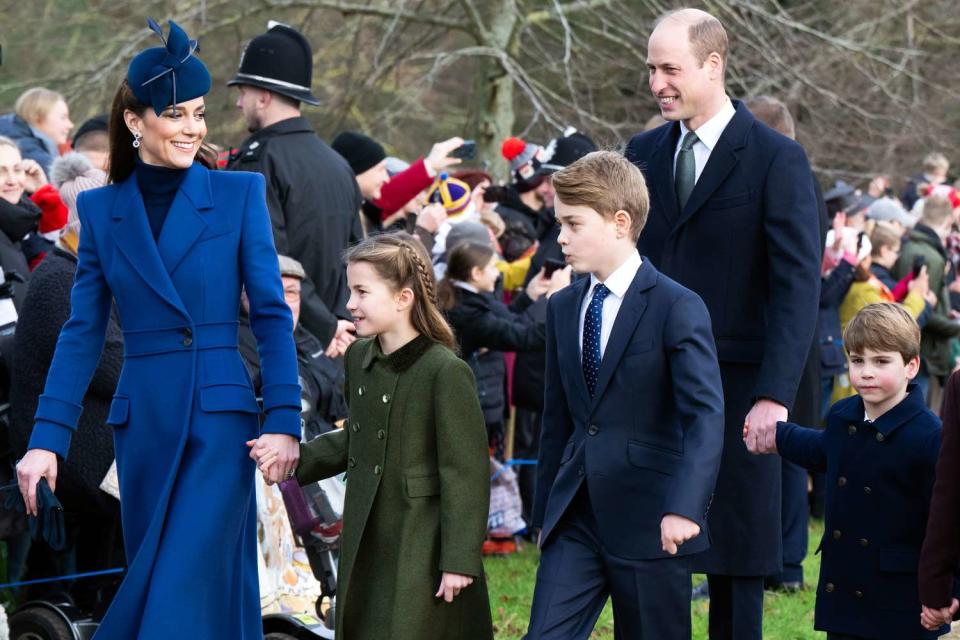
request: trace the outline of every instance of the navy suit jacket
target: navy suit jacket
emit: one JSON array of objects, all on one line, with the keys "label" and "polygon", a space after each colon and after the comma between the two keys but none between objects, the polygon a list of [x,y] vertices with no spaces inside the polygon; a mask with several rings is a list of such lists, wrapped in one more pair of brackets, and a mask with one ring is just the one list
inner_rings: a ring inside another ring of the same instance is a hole
[{"label": "navy suit jacket", "polygon": [[701,298],[658,272],[649,259],[644,258],[617,314],[601,364],[594,396],[590,396],[582,373],[579,323],[581,306],[591,283],[586,277],[555,294],[549,302],[547,316],[545,400],[533,524],[541,528],[545,544],[584,481],[606,550],[625,559],[649,559],[666,557],[660,542],[660,521],[665,514],[674,513],[699,523],[702,529],[701,535],[681,546],[679,554],[693,553],[709,547],[706,517],[719,467],[723,440],[724,411],[720,374],[707,310]]},{"label": "navy suit jacket", "polygon": [[751,398],[770,398],[791,409],[803,368],[813,340],[817,319],[820,281],[818,212],[812,174],[803,147],[756,120],[743,104],[735,100],[736,113],[719,138],[685,207],[680,211],[674,189],[674,154],[680,130],[679,123],[670,123],[633,137],[624,154],[641,168],[652,188],[649,218],[637,246],[664,273],[700,295],[710,312],[720,362],[759,365]]}]

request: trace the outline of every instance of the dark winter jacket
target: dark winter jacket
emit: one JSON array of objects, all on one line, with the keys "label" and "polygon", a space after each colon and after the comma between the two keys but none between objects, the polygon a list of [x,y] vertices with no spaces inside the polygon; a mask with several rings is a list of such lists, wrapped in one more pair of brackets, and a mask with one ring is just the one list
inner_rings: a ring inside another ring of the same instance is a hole
[{"label": "dark winter jacket", "polygon": [[26,283],[30,275],[27,257],[24,250],[24,243],[28,236],[47,242],[35,234],[41,211],[27,198],[23,197],[16,206],[0,198],[0,266],[3,270],[6,281],[12,282],[15,306],[19,312],[26,294]]},{"label": "dark winter jacket", "polygon": [[541,308],[539,320],[536,307],[545,308],[545,300],[534,303],[525,293],[518,296],[509,308],[491,295],[456,288],[457,298],[456,305],[448,311],[447,315],[459,342],[461,357],[470,365],[476,379],[478,393],[485,420],[489,424],[503,421],[506,403],[505,396],[505,380],[506,370],[503,351],[532,352],[543,352],[545,343],[545,325]]},{"label": "dark winter jacket", "polygon": [[50,138],[31,126],[16,114],[12,113],[0,116],[0,135],[10,138],[17,144],[23,158],[37,161],[48,176],[54,159],[60,154],[56,145]]},{"label": "dark winter jacket", "polygon": [[302,289],[301,323],[324,344],[329,344],[336,332],[337,318],[350,318],[344,306],[348,297],[345,267],[342,258],[343,250],[361,238],[360,212],[362,199],[354,174],[344,159],[317,136],[306,117],[295,117],[278,122],[251,135],[231,158],[229,170],[260,172],[267,178],[267,203],[272,223],[274,240],[278,253],[297,259],[308,274]]},{"label": "dark winter jacket", "polygon": [[[39,397],[43,390],[61,328],[70,316],[71,308],[70,296],[77,266],[76,256],[55,247],[33,273],[22,307],[14,339],[14,362],[11,393],[11,445],[16,458],[24,454],[32,430]],[[123,339],[116,315],[112,313],[108,324],[103,352],[84,399],[77,432],[73,437],[67,461],[62,463],[57,484],[57,494],[67,511],[111,512],[116,510],[116,500],[98,488],[114,458],[113,433],[106,421],[123,363]]]}]

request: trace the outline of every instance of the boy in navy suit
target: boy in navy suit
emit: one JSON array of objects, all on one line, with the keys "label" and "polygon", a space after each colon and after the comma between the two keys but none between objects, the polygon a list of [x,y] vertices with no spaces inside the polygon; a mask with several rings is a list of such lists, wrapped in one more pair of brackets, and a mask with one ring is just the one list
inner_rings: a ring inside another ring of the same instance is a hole
[{"label": "boy in navy suit", "polygon": [[720,375],[708,311],[699,296],[664,276],[636,251],[636,242],[648,216],[649,198],[641,171],[617,153],[600,151],[588,155],[553,175],[560,242],[567,264],[586,277],[554,295],[547,306],[545,399],[533,525],[540,529],[541,556],[527,640],[587,639],[608,597],[612,598],[616,637],[640,640],[690,639],[690,555],[708,548],[706,517],[719,466],[723,437],[724,414]]},{"label": "boy in navy suit", "polygon": [[[794,463],[826,474],[825,532],[820,547],[822,557],[815,612],[815,629],[827,632],[827,640],[912,640],[937,638],[950,629],[945,626],[921,627],[921,604],[918,592],[918,562],[926,527],[940,442],[940,420],[926,407],[919,387],[910,384],[919,369],[920,331],[916,322],[902,306],[890,302],[868,305],[853,318],[844,331],[843,342],[848,355],[850,381],[859,394],[833,404],[824,431],[779,422],[774,445],[762,451],[779,454]],[[744,438],[749,433],[749,423],[744,425]]]}]

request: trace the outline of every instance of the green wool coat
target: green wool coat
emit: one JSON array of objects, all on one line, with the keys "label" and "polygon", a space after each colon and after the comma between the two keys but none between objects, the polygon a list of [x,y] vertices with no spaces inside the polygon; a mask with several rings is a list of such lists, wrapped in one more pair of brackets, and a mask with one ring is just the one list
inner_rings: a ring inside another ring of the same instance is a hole
[{"label": "green wool coat", "polygon": [[[343,428],[302,444],[297,479],[302,485],[346,471],[346,489],[338,580],[336,634],[338,640],[491,640],[493,632],[481,553],[489,506],[489,467],[485,426],[470,368],[450,350],[422,336],[385,357],[376,338],[356,341],[346,353],[346,389],[349,417]],[[473,576],[476,580],[449,604],[435,597],[443,571]]]}]

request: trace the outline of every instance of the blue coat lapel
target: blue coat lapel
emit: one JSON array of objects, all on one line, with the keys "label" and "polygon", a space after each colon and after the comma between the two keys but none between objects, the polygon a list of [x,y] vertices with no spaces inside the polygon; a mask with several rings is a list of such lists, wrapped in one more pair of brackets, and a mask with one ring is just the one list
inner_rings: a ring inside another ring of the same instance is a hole
[{"label": "blue coat lapel", "polygon": [[187,172],[171,205],[157,242],[159,253],[168,274],[172,275],[184,257],[199,238],[207,225],[200,211],[212,208],[213,202],[208,169],[195,162]]},{"label": "blue coat lapel", "polygon": [[674,186],[674,168],[673,164],[677,140],[679,135],[679,124],[672,123],[664,128],[664,133],[660,137],[653,152],[649,176],[649,184],[665,185],[662,189],[652,189],[651,192],[659,201],[660,210],[664,212],[671,225],[675,224],[680,215],[679,207]]},{"label": "blue coat lapel", "polygon": [[648,295],[643,293],[657,284],[658,273],[649,260],[644,258],[640,267],[625,295],[613,326],[602,358],[595,389],[590,408],[594,408],[602,396],[625,350],[629,344],[648,303]]},{"label": "blue coat lapel", "polygon": [[573,378],[577,395],[584,406],[590,406],[590,397],[583,374],[583,369],[580,356],[580,311],[584,299],[588,292],[591,279],[584,276],[571,285],[570,295],[566,297],[565,304],[557,309],[558,319],[557,335],[564,341],[562,352],[565,356],[561,362],[561,372],[568,371]]},{"label": "blue coat lapel", "polygon": [[[706,165],[676,223],[674,228],[680,227],[703,206],[735,167],[739,159],[738,151],[746,146],[747,135],[753,126],[756,119],[740,101],[733,101],[737,112],[724,130],[712,152]],[[674,189],[668,189],[672,194]]]},{"label": "blue coat lapel", "polygon": [[186,310],[161,259],[157,246],[149,226],[143,200],[135,176],[132,175],[120,184],[112,215],[114,223],[111,229],[111,234],[118,248],[145,282],[163,299],[179,311],[186,315]]}]

